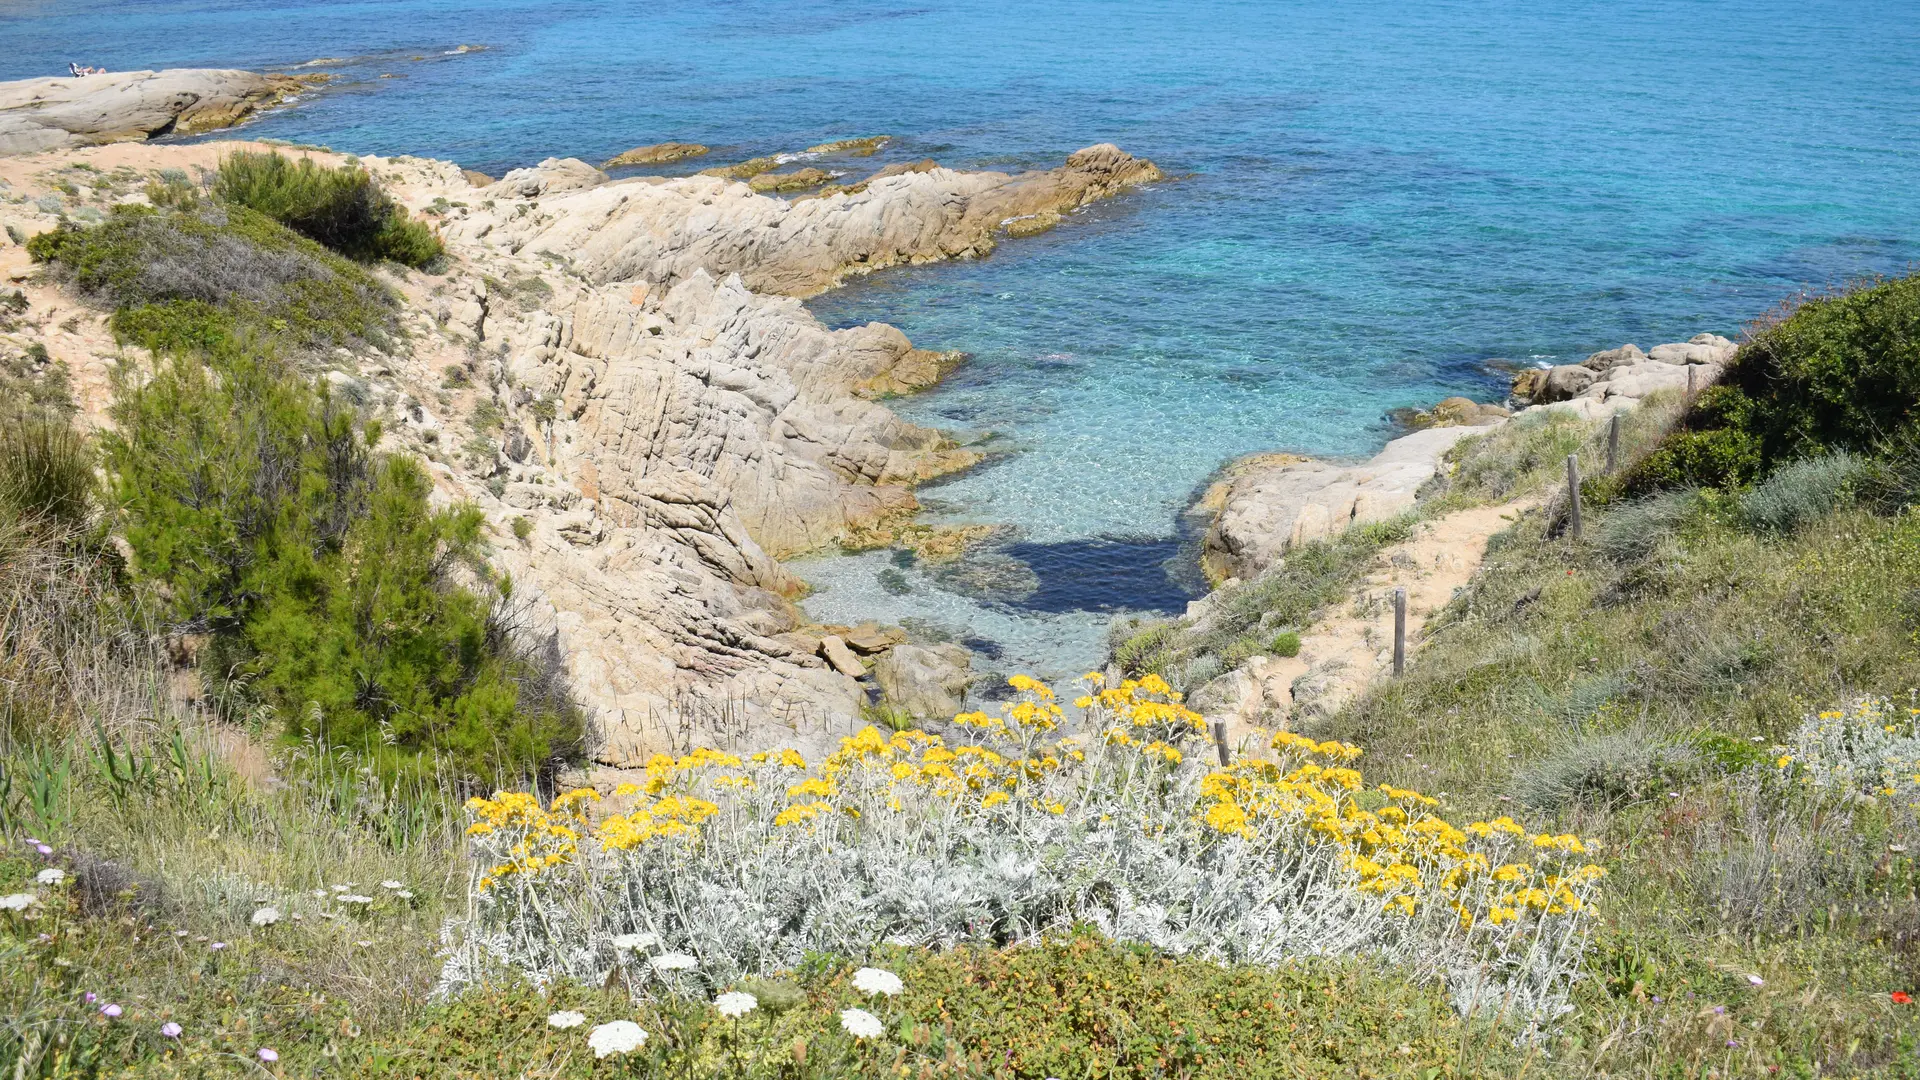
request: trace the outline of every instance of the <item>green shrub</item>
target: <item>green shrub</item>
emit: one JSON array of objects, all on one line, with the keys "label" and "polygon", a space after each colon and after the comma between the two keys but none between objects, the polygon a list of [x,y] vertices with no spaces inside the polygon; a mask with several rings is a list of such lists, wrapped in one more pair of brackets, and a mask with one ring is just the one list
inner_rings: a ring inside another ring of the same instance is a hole
[{"label": "green shrub", "polygon": [[1301,647],[1301,637],[1296,631],[1285,631],[1275,636],[1269,644],[1269,651],[1276,656],[1288,658],[1295,657],[1299,654]]},{"label": "green shrub", "polygon": [[1878,282],[1834,296],[1806,301],[1744,344],[1720,384],[1701,394],[1680,431],[1635,469],[1630,484],[1639,491],[1685,483],[1733,487],[1755,482],[1785,462],[1839,450],[1865,454],[1920,422],[1920,275]]},{"label": "green shrub", "polygon": [[1696,766],[1698,754],[1689,746],[1669,743],[1645,731],[1637,729],[1607,734],[1579,736],[1523,770],[1514,777],[1514,795],[1530,808],[1556,810],[1579,804],[1617,807],[1634,800],[1660,795],[1684,780]]},{"label": "green shrub", "polygon": [[90,447],[65,419],[49,417],[13,417],[0,426],[0,502],[16,513],[73,529],[85,524],[91,514],[95,484]]},{"label": "green shrub", "polygon": [[1818,518],[1850,499],[1854,486],[1866,478],[1870,467],[1867,461],[1844,450],[1821,456],[1795,461],[1781,467],[1741,498],[1740,509],[1749,526],[1765,532],[1786,533]]},{"label": "green shrub", "polygon": [[[470,507],[432,511],[427,478],[410,459],[372,454],[351,406],[321,385],[311,386],[259,351],[228,344],[203,354],[169,353],[146,380],[121,379],[114,411],[115,430],[104,439],[108,481],[139,580],[157,584],[156,597],[169,617],[215,633],[204,667],[213,681],[275,707],[290,732],[365,752],[390,770],[405,770],[437,755],[466,775],[492,780],[516,777],[579,753],[584,721],[566,695],[557,657],[524,650],[507,624],[504,590],[493,596],[478,555],[480,516]],[[456,572],[477,585],[455,584]]]},{"label": "green shrub", "polygon": [[409,218],[406,211],[383,192],[369,172],[359,166],[321,167],[310,159],[293,160],[273,152],[242,152],[228,156],[222,163],[213,186],[214,195],[228,204],[248,207],[339,253],[361,261],[389,260],[417,268],[443,256],[444,247],[428,226]]},{"label": "green shrub", "polygon": [[[192,210],[166,211],[122,205],[99,226],[83,227],[68,223],[33,238],[28,248],[35,261],[51,264],[55,276],[93,299],[116,309],[115,328],[126,339],[146,344],[152,335],[162,347],[184,347],[183,337],[203,347],[209,338],[230,337],[240,328],[257,335],[277,337],[303,349],[386,341],[397,301],[361,268],[263,216],[241,207],[201,206]],[[177,313],[158,309],[137,317],[130,313],[142,308],[162,309],[185,304]]]}]

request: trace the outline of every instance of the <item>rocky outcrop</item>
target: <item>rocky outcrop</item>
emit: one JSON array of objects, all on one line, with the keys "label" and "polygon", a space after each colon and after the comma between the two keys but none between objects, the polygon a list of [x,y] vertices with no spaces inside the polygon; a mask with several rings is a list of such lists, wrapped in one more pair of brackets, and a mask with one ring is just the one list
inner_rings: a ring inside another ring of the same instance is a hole
[{"label": "rocky outcrop", "polygon": [[803,190],[823,186],[833,179],[833,175],[818,168],[807,167],[787,172],[770,172],[757,175],[748,181],[749,188],[756,193],[777,193]]},{"label": "rocky outcrop", "polygon": [[666,142],[632,148],[617,155],[603,164],[602,168],[607,169],[629,166],[668,163],[703,156],[710,152],[710,148],[702,144],[681,142]]},{"label": "rocky outcrop", "polygon": [[122,141],[137,141],[168,134],[190,134],[229,127],[311,85],[312,80],[226,69],[176,69],[163,71],[119,72],[78,77],[52,77],[0,83],[0,154],[23,153]]},{"label": "rocky outcrop", "polygon": [[1684,343],[1662,344],[1645,353],[1631,343],[1592,354],[1580,364],[1524,371],[1515,377],[1511,395],[1516,402],[1542,406],[1553,406],[1585,416],[1597,416],[1632,407],[1649,394],[1663,390],[1686,390],[1690,382],[1697,391],[1717,380],[1738,349],[1735,342],[1715,334],[1699,334]]},{"label": "rocky outcrop", "polygon": [[1221,508],[1203,540],[1203,564],[1213,579],[1250,578],[1278,560],[1290,547],[1306,541],[1327,539],[1357,525],[1388,519],[1413,508],[1419,488],[1433,476],[1443,455],[1462,438],[1489,430],[1484,426],[1433,427],[1396,439],[1366,463],[1345,466],[1317,460],[1280,455],[1267,466],[1251,468],[1221,482],[1225,488],[1208,496]]},{"label": "rocky outcrop", "polygon": [[[451,163],[410,158],[366,158],[392,194],[440,230],[450,246],[447,271],[393,276],[404,297],[405,349],[336,355],[329,378],[384,425],[383,447],[425,460],[441,499],[471,501],[487,518],[494,568],[509,576],[523,632],[556,648],[603,734],[602,762],[632,766],[656,751],[695,745],[790,744],[815,752],[858,726],[872,680],[887,680],[908,707],[951,714],[967,685],[965,649],[911,647],[897,629],[810,627],[791,601],[803,588],[777,557],[900,526],[915,507],[914,483],[974,463],[977,455],[895,415],[875,399],[928,386],[961,358],[921,349],[883,323],[829,330],[796,299],[751,287],[756,275],[806,291],[844,271],[849,252],[878,252],[881,260],[940,258],[947,237],[997,206],[1031,203],[1040,184],[1060,206],[1121,188],[1153,166],[1099,153],[1047,181],[944,171],[898,173],[859,195],[788,203],[712,177],[616,180],[578,159],[551,159],[484,185]],[[0,219],[26,235],[56,226],[59,214],[43,207],[52,185],[74,175],[92,214],[131,194],[85,187],[86,168],[147,172],[217,163],[231,143],[113,147],[0,160],[0,174],[22,198],[0,204]],[[84,361],[61,329],[43,333],[83,386],[104,393],[117,351],[101,318],[88,319]],[[57,329],[79,304],[47,285],[34,298],[36,324]],[[27,278],[26,254],[7,240],[0,265]]]},{"label": "rocky outcrop", "polygon": [[[550,160],[533,169],[517,170],[487,191],[500,202],[448,223],[446,232],[457,243],[562,259],[590,282],[641,281],[655,288],[672,286],[701,270],[717,277],[737,272],[752,291],[806,297],[831,287],[849,275],[891,266],[987,254],[1011,222],[1061,214],[1162,177],[1159,168],[1108,144],[1077,151],[1059,168],[1016,175],[937,168],[874,179],[862,189],[791,202],[756,194],[746,184],[706,175],[660,181],[607,183],[584,162]],[[517,202],[539,198],[537,208]]]}]

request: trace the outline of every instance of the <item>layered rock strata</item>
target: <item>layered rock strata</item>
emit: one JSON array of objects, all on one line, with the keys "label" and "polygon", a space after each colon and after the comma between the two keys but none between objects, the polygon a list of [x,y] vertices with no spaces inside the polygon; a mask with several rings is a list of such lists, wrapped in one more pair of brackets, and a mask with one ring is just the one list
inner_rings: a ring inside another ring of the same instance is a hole
[{"label": "layered rock strata", "polygon": [[854,275],[892,266],[988,254],[1002,233],[1034,221],[1058,221],[1060,215],[1163,176],[1154,164],[1105,144],[1077,151],[1059,168],[1016,175],[934,168],[873,178],[862,187],[815,199],[788,201],[757,195],[746,185],[715,176],[604,182],[604,175],[581,162],[553,161],[508,175],[485,193],[501,198],[540,199],[538,206],[470,215],[448,224],[449,239],[510,252],[558,257],[590,283],[642,282],[654,288],[670,287],[701,269],[716,277],[737,272],[748,290],[806,298]]},{"label": "layered rock strata", "polygon": [[122,141],[138,141],[169,134],[190,134],[230,127],[308,87],[314,80],[225,69],[177,69],[162,71],[117,72],[77,77],[52,77],[0,83],[0,154],[13,154]]}]

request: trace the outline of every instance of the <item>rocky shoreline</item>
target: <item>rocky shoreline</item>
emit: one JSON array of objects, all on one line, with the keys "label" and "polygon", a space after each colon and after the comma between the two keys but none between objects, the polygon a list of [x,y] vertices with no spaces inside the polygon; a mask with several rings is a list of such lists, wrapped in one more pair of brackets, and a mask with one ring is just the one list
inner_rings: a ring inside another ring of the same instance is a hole
[{"label": "rocky shoreline", "polygon": [[50,77],[0,83],[0,154],[17,154],[127,141],[141,141],[165,135],[190,135],[228,128],[325,82],[329,76],[264,74],[232,69],[177,69],[162,71],[111,72],[80,77]]},{"label": "rocky shoreline", "polygon": [[1251,578],[1276,563],[1289,548],[1306,541],[1330,539],[1349,528],[1395,517],[1413,506],[1420,488],[1437,474],[1448,451],[1464,437],[1486,434],[1534,409],[1565,412],[1586,419],[1601,419],[1634,408],[1652,393],[1703,389],[1718,379],[1738,347],[1720,335],[1700,334],[1686,342],[1662,344],[1645,353],[1632,343],[1592,354],[1580,364],[1526,370],[1515,377],[1509,402],[1516,410],[1451,398],[1427,414],[1432,426],[1395,439],[1365,463],[1344,465],[1284,454],[1257,454],[1231,464],[1202,500],[1202,507],[1215,513],[1203,540],[1203,566],[1215,582]]},{"label": "rocky shoreline", "polygon": [[[882,170],[847,188],[789,200],[756,193],[747,183],[710,175],[615,179],[577,159],[553,159],[490,182],[449,162],[403,157],[357,159],[448,244],[448,265],[438,274],[382,270],[403,299],[404,346],[333,355],[326,376],[386,423],[382,446],[420,456],[445,500],[471,500],[487,517],[496,569],[511,574],[529,631],[551,640],[602,731],[601,762],[628,766],[663,748],[745,741],[818,747],[853,729],[877,689],[901,706],[937,716],[965,686],[965,657],[879,628],[812,626],[792,602],[805,587],[776,560],[894,523],[915,510],[914,485],[978,460],[939,432],[902,421],[875,398],[931,386],[956,359],[920,349],[884,323],[830,331],[799,302],[850,276],[890,266],[986,255],[1006,236],[1162,177],[1155,165],[1105,144],[1074,153],[1060,167],[1017,175],[953,170],[926,163]],[[145,180],[163,170],[206,171],[238,144],[103,146],[0,157],[0,273],[28,299],[27,315],[8,343],[40,345],[72,371],[85,418],[104,423],[111,367],[121,352],[100,314],[37,276],[23,242],[66,217],[97,218],[118,203],[143,202]],[[331,152],[298,150],[328,165],[348,160]]]}]

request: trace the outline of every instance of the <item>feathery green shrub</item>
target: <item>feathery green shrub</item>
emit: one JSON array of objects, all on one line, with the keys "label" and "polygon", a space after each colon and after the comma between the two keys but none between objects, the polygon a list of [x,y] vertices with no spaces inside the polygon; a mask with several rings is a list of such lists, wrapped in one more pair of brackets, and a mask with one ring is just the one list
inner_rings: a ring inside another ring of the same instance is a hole
[{"label": "feathery green shrub", "polygon": [[214,195],[228,204],[250,208],[339,253],[364,262],[389,260],[413,267],[423,267],[444,255],[444,247],[429,227],[410,218],[404,208],[385,194],[367,170],[354,164],[328,169],[308,159],[293,160],[274,152],[241,152],[233,153],[222,162],[212,188]]},{"label": "feathery green shrub", "polygon": [[229,345],[198,354],[169,353],[145,382],[122,378],[114,411],[116,429],[103,439],[108,482],[140,579],[150,582],[170,618],[214,633],[207,672],[278,711],[289,733],[353,748],[396,770],[411,768],[424,755],[440,755],[468,775],[489,780],[512,778],[578,754],[584,723],[555,672],[557,659],[525,650],[506,624],[508,590],[495,585],[480,558],[479,513],[467,506],[436,512],[429,505],[430,482],[410,458],[373,454],[352,406],[258,351]]}]

